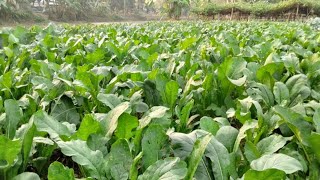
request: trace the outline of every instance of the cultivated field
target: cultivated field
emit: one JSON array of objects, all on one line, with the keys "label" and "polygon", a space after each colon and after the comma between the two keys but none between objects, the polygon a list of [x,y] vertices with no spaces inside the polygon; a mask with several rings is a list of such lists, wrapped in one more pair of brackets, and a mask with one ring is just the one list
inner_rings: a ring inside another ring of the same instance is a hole
[{"label": "cultivated field", "polygon": [[108,179],[171,180],[185,179],[210,180],[244,179],[251,180],[320,179],[320,56],[320,33],[307,25],[298,23],[240,22],[182,22],[172,23],[161,23],[58,26],[5,29],[0,30],[0,129],[0,179],[33,180],[39,179],[66,180],[81,178],[104,180]]}]

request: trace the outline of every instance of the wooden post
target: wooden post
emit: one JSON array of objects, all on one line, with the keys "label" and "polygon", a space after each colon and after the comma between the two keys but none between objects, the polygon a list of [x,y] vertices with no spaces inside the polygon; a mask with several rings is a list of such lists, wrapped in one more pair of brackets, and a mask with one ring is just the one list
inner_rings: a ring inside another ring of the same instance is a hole
[{"label": "wooden post", "polygon": [[124,5],[123,10],[124,10],[124,14],[126,14],[126,0],[122,0],[124,1]]},{"label": "wooden post", "polygon": [[297,5],[296,14],[296,18],[298,18],[299,14],[299,4]]},{"label": "wooden post", "polygon": [[234,19],[233,18],[233,14],[234,8],[232,8],[230,20]]}]

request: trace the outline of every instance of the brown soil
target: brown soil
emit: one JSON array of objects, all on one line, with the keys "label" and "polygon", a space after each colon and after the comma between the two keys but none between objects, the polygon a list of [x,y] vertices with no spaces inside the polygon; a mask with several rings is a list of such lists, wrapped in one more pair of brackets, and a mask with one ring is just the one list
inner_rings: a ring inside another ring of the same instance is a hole
[{"label": "brown soil", "polygon": [[79,21],[75,21],[49,20],[47,15],[46,15],[42,13],[33,13],[35,14],[34,18],[26,20],[23,20],[19,22],[15,21],[0,21],[0,28],[11,27],[22,26],[26,27],[30,27],[35,25],[44,26],[48,25],[48,23],[52,22],[58,24],[63,24],[67,23],[70,24],[94,24],[98,25],[100,24],[119,23],[133,23],[138,24],[147,22],[152,21],[166,20],[167,19],[163,17],[158,15],[148,14],[135,14],[131,13],[131,14],[120,15],[98,16],[91,16],[89,17],[85,20]]}]

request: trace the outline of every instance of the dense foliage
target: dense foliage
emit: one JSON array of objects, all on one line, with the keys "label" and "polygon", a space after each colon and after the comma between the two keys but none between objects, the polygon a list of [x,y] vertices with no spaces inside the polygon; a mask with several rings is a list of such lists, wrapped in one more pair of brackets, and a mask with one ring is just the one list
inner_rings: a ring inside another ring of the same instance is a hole
[{"label": "dense foliage", "polygon": [[309,15],[320,15],[320,1],[316,0],[286,0],[281,2],[273,3],[269,3],[264,1],[260,1],[252,3],[248,2],[242,2],[242,1],[234,3],[210,3],[200,7],[195,7],[193,11],[198,14],[207,15],[225,14],[229,14],[232,12],[238,12],[245,13],[250,15],[259,16],[268,16],[272,15],[277,17],[282,15],[282,14],[290,12],[303,14],[308,16]]},{"label": "dense foliage", "polygon": [[27,19],[27,18],[32,16],[31,10],[29,6],[28,7],[29,1],[27,0],[18,0],[20,1],[12,0],[0,0],[0,25],[1,23],[1,22],[10,19],[18,19],[22,20]]},{"label": "dense foliage", "polygon": [[315,180],[320,178],[320,56],[320,33],[307,25],[294,23],[194,23],[151,23],[138,25],[74,26],[58,27],[51,25],[43,29],[39,27],[7,29],[0,32],[0,95],[0,177],[7,180],[12,179],[36,180],[40,177],[52,180],[82,178],[105,179],[196,179],[203,180],[215,179],[220,180],[241,178],[246,180],[267,179],[306,179]]},{"label": "dense foliage", "polygon": [[[89,19],[96,16],[101,17],[107,17],[112,14],[116,15],[120,15],[126,13],[138,12],[145,11],[152,8],[148,7],[153,5],[151,2],[147,4],[147,0],[0,0],[0,23],[3,21],[15,20],[20,22],[26,19],[34,18],[38,17],[39,13],[45,15],[47,15],[49,19],[58,20],[80,20]],[[35,11],[38,14],[34,14]]]}]

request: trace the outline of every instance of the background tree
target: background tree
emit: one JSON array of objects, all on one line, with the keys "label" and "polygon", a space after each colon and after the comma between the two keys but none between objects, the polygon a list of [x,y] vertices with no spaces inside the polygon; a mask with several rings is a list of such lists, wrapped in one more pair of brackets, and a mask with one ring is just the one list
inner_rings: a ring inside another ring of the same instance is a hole
[{"label": "background tree", "polygon": [[30,4],[29,0],[0,0],[0,20],[2,19],[6,20],[7,19],[16,19],[23,18],[24,15],[29,14],[25,12],[31,11],[30,10]]}]

